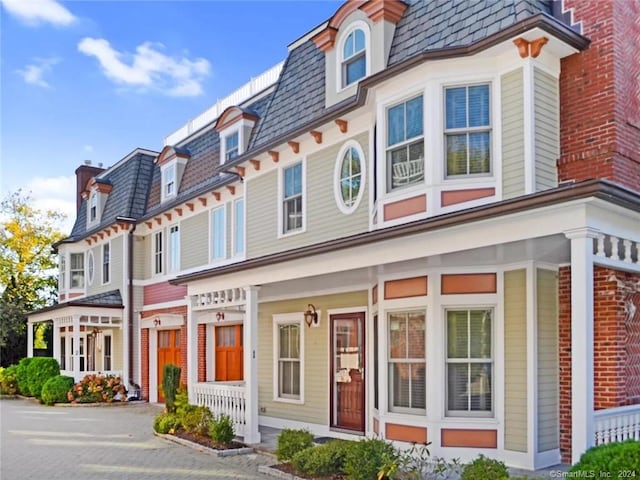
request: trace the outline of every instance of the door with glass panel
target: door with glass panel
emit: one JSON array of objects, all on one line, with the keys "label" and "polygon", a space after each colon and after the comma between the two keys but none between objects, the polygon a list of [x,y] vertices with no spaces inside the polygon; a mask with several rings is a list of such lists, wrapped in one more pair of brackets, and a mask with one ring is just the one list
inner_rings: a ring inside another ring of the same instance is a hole
[{"label": "door with glass panel", "polygon": [[242,341],[243,332],[242,325],[218,326],[215,330],[215,381],[238,381],[243,380],[243,346]]},{"label": "door with glass panel", "polygon": [[[158,366],[157,377],[158,386],[162,384],[163,372],[164,365],[171,364],[180,366],[180,356],[181,352],[180,343],[180,329],[174,330],[164,330],[158,331],[157,365]],[[164,398],[159,390],[158,395],[158,401],[163,402]]]},{"label": "door with glass panel", "polygon": [[331,334],[331,427],[364,433],[365,425],[365,361],[364,338],[364,312],[334,315],[330,315]]}]

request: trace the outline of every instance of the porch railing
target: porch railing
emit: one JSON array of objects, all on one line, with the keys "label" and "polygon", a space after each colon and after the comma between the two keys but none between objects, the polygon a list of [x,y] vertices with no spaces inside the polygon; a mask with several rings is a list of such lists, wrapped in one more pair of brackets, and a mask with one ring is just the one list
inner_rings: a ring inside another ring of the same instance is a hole
[{"label": "porch railing", "polygon": [[594,411],[595,431],[595,445],[598,445],[630,439],[640,440],[640,405],[626,406]]},{"label": "porch railing", "polygon": [[235,431],[236,435],[244,436],[245,426],[246,420],[245,416],[246,406],[244,385],[233,385],[221,383],[196,383],[191,389],[192,397],[189,402],[196,405],[207,406],[215,416],[223,414],[227,415],[231,418]]}]

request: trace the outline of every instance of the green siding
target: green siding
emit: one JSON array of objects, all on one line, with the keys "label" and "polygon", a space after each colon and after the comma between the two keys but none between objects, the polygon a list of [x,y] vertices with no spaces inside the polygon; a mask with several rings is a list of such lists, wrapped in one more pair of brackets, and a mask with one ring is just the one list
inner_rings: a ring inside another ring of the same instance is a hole
[{"label": "green siding", "polygon": [[209,256],[209,220],[208,218],[209,212],[205,212],[186,219],[180,223],[181,238],[180,239],[180,254],[181,260],[180,269],[183,270],[208,264]]},{"label": "green siding", "polygon": [[502,126],[503,198],[507,199],[525,194],[524,177],[524,101],[523,78],[523,69],[520,68],[501,76],[502,114]]},{"label": "green siding", "polygon": [[536,191],[546,190],[557,186],[557,178],[556,161],[559,156],[559,103],[558,80],[552,76],[534,67],[534,96],[535,146],[535,173]]},{"label": "green siding", "polygon": [[[332,309],[363,306],[367,304],[368,295],[366,291],[356,292],[275,302],[263,303],[259,304],[258,358],[259,408],[262,415],[323,425],[328,425],[329,421],[329,325],[327,310]],[[313,303],[321,312],[319,327],[309,328],[303,323],[304,333],[304,404],[296,404],[274,401],[273,380],[273,315],[305,311],[307,303]]]},{"label": "green siding", "polygon": [[[316,154],[307,157],[306,168],[306,229],[304,233],[278,238],[278,173],[273,171],[247,182],[246,208],[247,214],[247,257],[251,258],[333,239],[347,236],[368,230],[368,181],[366,182],[363,197],[356,211],[348,215],[343,214],[336,204],[334,193],[334,171],[337,155],[347,139],[345,141],[331,146]],[[365,155],[367,166],[371,164],[368,152],[368,132],[353,137],[360,145]]]},{"label": "green siding", "polygon": [[537,304],[538,320],[537,343],[538,405],[538,452],[559,448],[558,374],[559,370],[557,325],[558,309],[557,301],[558,295],[556,273],[548,270],[537,269]]},{"label": "green siding", "polygon": [[504,273],[504,333],[505,355],[505,416],[504,441],[505,449],[514,451],[527,452],[527,446],[527,348],[526,327],[527,323],[526,312],[526,270],[509,271]]},{"label": "green siding", "polygon": [[[88,284],[88,276],[86,277],[87,285],[87,296],[93,295],[113,290],[119,289],[123,292],[123,273],[124,251],[123,249],[124,237],[120,236],[111,239],[110,254],[110,265],[111,269],[110,276],[110,282],[104,285],[102,283],[102,243],[90,249],[93,253],[94,257],[94,279],[91,285]],[[86,257],[88,262],[88,250]]]}]

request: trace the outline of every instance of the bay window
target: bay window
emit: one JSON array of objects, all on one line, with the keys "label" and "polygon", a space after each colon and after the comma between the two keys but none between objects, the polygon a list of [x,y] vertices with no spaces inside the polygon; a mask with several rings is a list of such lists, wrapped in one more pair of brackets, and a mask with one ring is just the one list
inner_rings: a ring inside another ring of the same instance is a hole
[{"label": "bay window", "polygon": [[387,192],[395,189],[422,182],[424,181],[424,144],[423,121],[423,99],[421,95],[387,109],[386,113],[387,125]]}]

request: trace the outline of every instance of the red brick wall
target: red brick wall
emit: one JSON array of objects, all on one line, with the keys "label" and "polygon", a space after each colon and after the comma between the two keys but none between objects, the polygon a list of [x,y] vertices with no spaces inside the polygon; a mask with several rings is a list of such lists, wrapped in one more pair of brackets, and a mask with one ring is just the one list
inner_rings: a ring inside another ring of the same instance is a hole
[{"label": "red brick wall", "polygon": [[143,287],[144,305],[151,305],[170,301],[183,300],[187,293],[187,286],[175,286],[168,283],[170,282],[162,282]]},{"label": "red brick wall", "polygon": [[198,382],[205,382],[206,380],[206,324],[198,324],[198,339],[197,343],[198,347],[197,361],[198,367],[198,377],[197,375]]},{"label": "red brick wall", "polygon": [[149,400],[149,329],[145,328],[141,330],[141,380],[142,396],[143,400]]},{"label": "red brick wall", "polygon": [[637,42],[632,41],[640,36],[640,22],[635,21],[640,14],[640,2],[624,0],[565,0],[564,7],[574,9],[574,22],[582,22],[584,35],[591,39],[592,43],[587,50],[563,59],[561,65],[560,86],[561,154],[558,164],[559,180],[582,180],[592,178],[607,178],[640,192],[640,86],[637,79],[640,74],[640,56],[636,52]]},{"label": "red brick wall", "polygon": [[558,301],[559,315],[559,409],[560,433],[560,447],[563,463],[571,463],[571,409],[572,405],[571,392],[571,274],[570,267],[560,267],[558,275],[559,303]]}]

